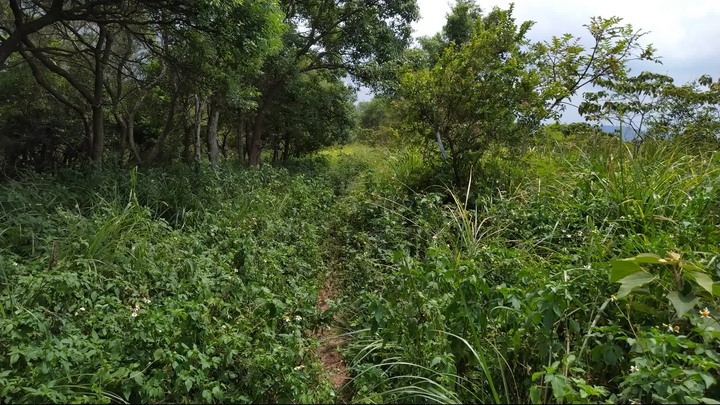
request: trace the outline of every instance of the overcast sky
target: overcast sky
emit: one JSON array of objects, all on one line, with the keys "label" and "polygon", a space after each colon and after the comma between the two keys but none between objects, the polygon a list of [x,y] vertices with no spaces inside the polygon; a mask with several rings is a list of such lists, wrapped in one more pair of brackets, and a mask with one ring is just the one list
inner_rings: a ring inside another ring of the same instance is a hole
[{"label": "overcast sky", "polygon": [[[663,64],[643,63],[633,65],[633,72],[638,73],[644,69],[674,77],[677,85],[696,79],[703,74],[709,74],[716,80],[720,74],[720,0],[605,0],[597,1],[575,0],[516,0],[514,14],[517,23],[529,20],[536,21],[528,35],[531,41],[549,40],[552,36],[570,33],[583,38],[590,38],[584,26],[592,16],[612,17],[617,16],[623,18],[622,24],[629,24],[648,33],[641,41],[645,44],[651,43],[657,50],[657,55],[661,56]],[[413,24],[416,37],[433,35],[441,30],[454,1],[448,0],[418,0],[421,20]],[[476,3],[487,13],[495,6],[507,8],[512,1],[488,1],[480,0]],[[561,121],[568,122],[582,120],[570,107]],[[369,99],[369,95],[359,94],[360,101]]]}]

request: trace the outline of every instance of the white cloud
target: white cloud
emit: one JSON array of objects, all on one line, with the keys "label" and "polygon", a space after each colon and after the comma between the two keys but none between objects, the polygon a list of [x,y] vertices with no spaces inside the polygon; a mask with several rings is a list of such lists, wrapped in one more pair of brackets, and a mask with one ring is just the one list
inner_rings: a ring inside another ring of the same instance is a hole
[{"label": "white cloud", "polygon": [[[677,0],[659,0],[649,1],[627,0],[584,1],[570,0],[523,0],[515,2],[515,16],[518,22],[532,20],[536,22],[529,35],[532,40],[547,40],[553,35],[559,35],[567,32],[587,37],[587,33],[583,25],[588,23],[592,16],[601,16],[605,17],[618,16],[622,18],[624,23],[632,24],[634,28],[649,32],[644,38],[645,43],[651,43],[657,48],[665,63],[697,63],[706,67],[712,64],[716,66],[714,72],[699,72],[698,76],[703,73],[720,74],[720,44],[716,43],[720,35],[720,0],[698,0],[685,2]],[[431,35],[440,31],[453,2],[446,0],[418,0],[422,20],[413,25],[416,31],[416,36]],[[507,0],[477,1],[486,13],[494,6],[507,8],[511,2]]]}]

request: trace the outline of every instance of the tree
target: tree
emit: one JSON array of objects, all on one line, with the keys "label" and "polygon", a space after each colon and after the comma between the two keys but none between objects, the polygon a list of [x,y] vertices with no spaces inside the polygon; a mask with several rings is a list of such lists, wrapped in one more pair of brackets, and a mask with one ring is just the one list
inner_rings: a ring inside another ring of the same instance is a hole
[{"label": "tree", "polygon": [[630,127],[637,139],[641,141],[645,138],[645,127],[651,122],[657,113],[664,98],[664,90],[673,83],[673,79],[669,76],[647,72],[643,72],[637,76],[629,77],[620,77],[606,84],[607,89],[596,92],[588,92],[583,95],[585,100],[579,107],[579,113],[592,121],[606,121],[621,128],[619,132],[623,133],[623,127]]},{"label": "tree", "polygon": [[397,130],[400,124],[401,120],[397,110],[395,98],[376,96],[372,100],[365,102],[361,102],[357,107],[359,120],[356,139],[366,142],[386,144],[399,138]]},{"label": "tree", "polygon": [[458,0],[451,10],[446,19],[446,23],[442,29],[442,40],[446,46],[452,44],[457,47],[469,41],[473,36],[477,27],[477,23],[482,17],[482,12],[479,6],[475,4],[474,0]]},{"label": "tree", "polygon": [[640,41],[646,32],[634,29],[631,25],[620,25],[622,19],[618,17],[604,18],[594,16],[586,27],[592,39],[592,44],[588,47],[581,44],[581,38],[566,33],[560,37],[554,36],[551,40],[535,44],[533,52],[537,59],[537,65],[543,77],[543,96],[547,101],[548,116],[556,116],[566,108],[567,101],[586,85],[607,87],[626,78],[629,70],[628,62],[643,60],[661,63],[654,53],[653,45],[641,46]]},{"label": "tree", "polygon": [[354,93],[340,79],[328,71],[314,71],[307,74],[298,75],[291,80],[282,95],[276,99],[274,120],[267,126],[268,142],[273,151],[273,164],[279,160],[285,161],[292,156],[299,156],[336,143],[347,141],[355,124],[354,109]]},{"label": "tree", "polygon": [[406,73],[402,79],[401,92],[404,102],[404,115],[407,123],[428,145],[437,141],[442,153],[447,149],[447,159],[453,172],[454,181],[459,185],[467,179],[470,169],[491,143],[497,141],[510,142],[528,135],[538,126],[543,116],[542,101],[536,91],[540,78],[527,51],[528,42],[525,36],[531,25],[529,21],[518,26],[513,22],[512,7],[507,10],[495,9],[486,17],[478,20],[469,41],[457,47],[447,47],[435,66]]},{"label": "tree", "polygon": [[[10,55],[21,50],[26,40],[32,35],[60,22],[91,22],[99,24],[120,24],[137,23],[148,24],[152,21],[159,21],[163,11],[172,10],[174,14],[189,16],[196,9],[193,2],[189,0],[127,0],[123,1],[107,0],[81,0],[69,2],[64,0],[8,0],[7,6],[0,9],[0,16],[4,17],[0,22],[0,69],[2,69]],[[136,19],[138,10],[145,10],[150,12],[145,19],[140,21]]]},{"label": "tree", "polygon": [[713,81],[709,75],[704,75],[695,81],[681,86],[667,85],[662,90],[662,101],[658,107],[658,111],[649,124],[649,135],[662,138],[681,137],[689,138],[695,141],[720,140],[720,79]]},{"label": "tree", "polygon": [[[273,0],[174,1],[162,0],[131,0],[120,2],[96,1],[74,2],[65,10],[62,2],[49,5],[42,1],[11,3],[15,19],[15,31],[5,26],[4,31],[21,37],[20,43],[12,48],[19,53],[31,69],[37,81],[56,99],[74,111],[83,123],[90,159],[98,165],[102,164],[105,148],[106,110],[109,105],[122,131],[122,144],[128,144],[136,163],[152,161],[170,135],[183,91],[190,90],[210,107],[207,140],[210,160],[214,167],[217,163],[217,131],[220,108],[231,96],[232,88],[246,86],[247,76],[256,73],[267,55],[278,49],[281,30],[279,9]],[[165,86],[169,99],[164,128],[148,151],[139,151],[134,138],[134,122],[147,96],[159,85]],[[51,22],[32,32],[23,28],[25,22],[40,14],[52,17]],[[180,50],[192,50],[189,57],[180,54]],[[197,62],[189,67],[181,59]],[[59,86],[56,78],[60,78],[63,85]],[[191,57],[199,54],[203,59]]]},{"label": "tree", "polygon": [[382,71],[378,67],[400,55],[409,43],[411,31],[410,23],[419,17],[415,0],[347,0],[330,2],[323,0],[282,0],[281,5],[285,13],[285,20],[288,30],[283,39],[284,49],[276,56],[267,60],[263,68],[264,74],[254,83],[261,93],[257,101],[257,108],[249,121],[246,144],[250,164],[257,167],[260,163],[260,154],[266,129],[266,119],[273,112],[274,100],[281,95],[288,84],[296,75],[321,70],[335,70],[341,74],[348,73],[359,80],[369,83],[373,82]]}]

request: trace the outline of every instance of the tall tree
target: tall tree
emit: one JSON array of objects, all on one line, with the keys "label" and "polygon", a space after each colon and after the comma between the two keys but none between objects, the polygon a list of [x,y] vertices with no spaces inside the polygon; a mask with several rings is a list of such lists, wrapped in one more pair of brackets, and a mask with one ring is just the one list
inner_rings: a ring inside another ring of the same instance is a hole
[{"label": "tall tree", "polygon": [[655,49],[650,45],[642,46],[641,41],[647,32],[635,29],[630,25],[621,25],[622,19],[618,17],[605,18],[593,16],[589,24],[585,25],[591,38],[591,43],[588,47],[580,42],[582,38],[567,34],[559,37],[553,36],[551,40],[534,44],[534,53],[537,58],[537,65],[541,70],[544,78],[543,89],[544,96],[547,100],[548,114],[556,116],[566,109],[567,101],[587,85],[605,87],[625,79],[629,73],[628,62],[644,60],[661,63],[655,55]]},{"label": "tall tree", "polygon": [[[88,11],[81,15],[63,11],[60,19],[31,34],[24,34],[17,49],[31,68],[37,79],[55,98],[71,107],[86,123],[89,155],[96,164],[101,165],[105,148],[105,107],[110,105],[137,162],[156,156],[171,129],[179,91],[189,87],[177,85],[183,79],[194,83],[191,88],[203,98],[213,95],[210,107],[216,109],[226,95],[227,82],[249,71],[257,71],[269,49],[278,49],[280,29],[280,13],[274,1],[206,0],[201,1],[129,0],[121,2],[78,2],[73,10],[84,4]],[[165,128],[154,146],[142,158],[133,139],[133,123],[144,99],[153,87],[161,83],[170,66],[171,101]],[[199,49],[189,44],[201,44],[211,51],[194,53],[210,57],[190,68],[179,61],[179,49]],[[209,125],[208,138],[213,166],[217,162],[215,125]],[[55,86],[49,76],[59,76],[74,92],[70,95]],[[37,1],[19,11],[44,10],[42,1]],[[217,122],[219,109],[208,115]],[[159,69],[151,67],[159,63]]]},{"label": "tall tree", "polygon": [[282,0],[281,5],[285,13],[285,22],[289,28],[284,38],[284,49],[278,56],[268,60],[263,69],[264,74],[256,81],[257,87],[261,92],[256,110],[252,117],[247,136],[249,163],[258,167],[266,128],[266,119],[273,111],[273,100],[280,95],[291,79],[296,75],[318,70],[335,70],[348,73],[360,80],[372,83],[377,67],[399,55],[409,43],[411,31],[410,23],[418,18],[416,0],[343,0],[339,1],[317,0]]},{"label": "tall tree", "polygon": [[418,133],[427,145],[437,142],[442,154],[446,154],[456,184],[461,185],[466,179],[472,166],[493,141],[508,142],[528,134],[538,125],[543,116],[542,101],[537,90],[540,78],[527,51],[528,43],[525,35],[532,25],[529,21],[517,26],[513,20],[512,7],[508,10],[495,9],[483,19],[477,20],[470,39],[458,47],[447,47],[434,67],[408,72],[403,76],[401,90],[406,121],[412,133]]}]

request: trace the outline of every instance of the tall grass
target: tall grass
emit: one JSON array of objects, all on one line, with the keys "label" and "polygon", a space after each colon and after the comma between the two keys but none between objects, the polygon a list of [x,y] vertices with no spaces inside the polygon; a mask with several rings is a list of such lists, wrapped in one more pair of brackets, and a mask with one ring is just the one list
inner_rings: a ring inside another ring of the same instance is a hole
[{"label": "tall grass", "polygon": [[[664,256],[670,250],[711,262],[720,252],[720,168],[717,151],[700,151],[678,142],[647,142],[639,147],[599,137],[598,142],[547,142],[516,157],[522,168],[509,159],[490,159],[482,165],[483,178],[459,192],[448,188],[435,200],[442,204],[409,211],[410,202],[429,198],[436,189],[399,186],[409,195],[403,199],[382,197],[374,203],[404,220],[390,221],[375,211],[362,229],[381,240],[391,240],[392,262],[381,251],[365,250],[364,256],[388,265],[380,270],[381,280],[367,280],[365,291],[356,305],[366,311],[353,311],[360,339],[348,349],[354,357],[356,399],[368,401],[465,402],[530,401],[532,391],[548,402],[603,401],[620,390],[619,383],[633,356],[618,337],[632,336],[616,307],[608,305],[617,287],[608,282],[606,261],[650,251]],[[431,229],[433,239],[422,251],[407,250],[402,240],[408,229],[419,234]],[[646,328],[668,322],[661,307],[654,311],[633,302],[632,307],[642,308],[644,316],[636,320]],[[418,163],[401,155],[394,163],[399,178],[412,179]],[[433,217],[428,211],[445,213]],[[370,188],[366,195],[379,190]]]}]

